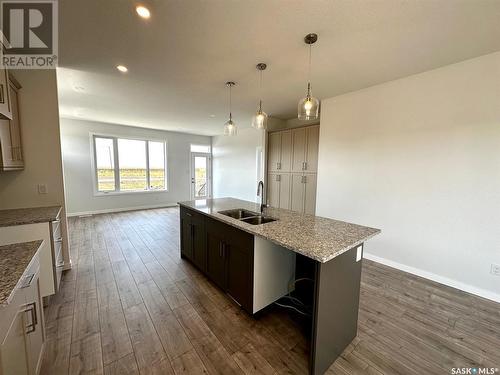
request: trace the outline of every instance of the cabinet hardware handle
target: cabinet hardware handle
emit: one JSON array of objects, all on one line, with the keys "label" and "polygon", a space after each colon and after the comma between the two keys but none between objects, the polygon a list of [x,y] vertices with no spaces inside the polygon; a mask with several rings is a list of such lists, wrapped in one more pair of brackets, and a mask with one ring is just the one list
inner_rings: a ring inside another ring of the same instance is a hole
[{"label": "cabinet hardware handle", "polygon": [[222,242],[222,257],[225,258],[226,256],[226,243],[224,242]]},{"label": "cabinet hardware handle", "polygon": [[59,268],[63,267],[65,263],[64,264],[64,260],[62,261],[61,261],[55,266],[58,268]]},{"label": "cabinet hardware handle", "polygon": [[192,217],[192,214],[188,212],[186,214],[187,216]]},{"label": "cabinet hardware handle", "polygon": [[62,238],[63,237],[59,238],[53,241],[56,243],[61,243],[62,242]]},{"label": "cabinet hardware handle", "polygon": [[3,84],[0,84],[0,103],[3,104],[5,103],[4,86]]},{"label": "cabinet hardware handle", "polygon": [[222,257],[222,245],[223,247],[222,240],[219,244],[219,257]]},{"label": "cabinet hardware handle", "polygon": [[281,168],[281,162],[278,162],[277,165],[277,169],[280,170]]},{"label": "cabinet hardware handle", "polygon": [[28,275],[25,277],[23,282],[21,288],[26,288],[30,286],[35,275],[36,274],[30,274],[32,275]]},{"label": "cabinet hardware handle", "polygon": [[32,333],[36,331],[36,325],[38,324],[37,320],[36,303],[37,302],[34,302],[27,305],[26,306],[26,307],[30,306],[30,307],[25,309],[24,312],[30,312],[31,318],[31,323],[26,327],[27,329],[26,333],[28,334]]},{"label": "cabinet hardware handle", "polygon": [[303,164],[303,170],[307,170],[307,162],[304,161]]}]

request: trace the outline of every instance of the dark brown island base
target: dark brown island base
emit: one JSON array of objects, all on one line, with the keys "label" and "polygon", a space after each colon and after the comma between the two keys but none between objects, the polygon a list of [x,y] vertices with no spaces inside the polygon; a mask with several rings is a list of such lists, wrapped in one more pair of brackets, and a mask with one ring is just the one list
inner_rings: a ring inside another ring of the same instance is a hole
[{"label": "dark brown island base", "polygon": [[[259,204],[232,198],[222,198],[179,202],[180,214],[181,257],[187,259],[230,296],[235,302],[252,315],[293,292],[296,297],[309,302],[312,307],[310,325],[310,374],[323,374],[354,338],[357,333],[357,325],[363,245],[366,240],[381,232],[377,229],[325,218],[302,214],[283,209],[265,208],[261,214]],[[310,287],[306,288],[297,280],[309,280]]]}]

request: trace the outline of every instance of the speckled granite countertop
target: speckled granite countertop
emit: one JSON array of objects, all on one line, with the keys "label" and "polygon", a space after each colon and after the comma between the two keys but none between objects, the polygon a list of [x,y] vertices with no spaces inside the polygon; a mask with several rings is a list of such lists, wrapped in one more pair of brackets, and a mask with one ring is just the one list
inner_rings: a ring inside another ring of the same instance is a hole
[{"label": "speckled granite countertop", "polygon": [[61,210],[61,206],[51,206],[47,207],[42,207],[24,208],[16,209],[0,210],[0,227],[39,223],[48,222],[56,220],[58,215]]},{"label": "speckled granite countertop", "polygon": [[265,209],[264,214],[279,220],[261,225],[252,225],[217,212],[221,211],[240,208],[256,212],[260,211],[260,205],[255,203],[232,198],[221,198],[217,199],[210,199],[179,202],[179,205],[196,210],[204,214],[250,233],[264,238],[286,248],[322,263],[327,262],[381,232],[381,230],[336,220],[316,216],[297,213],[289,210],[270,208]]},{"label": "speckled granite countertop", "polygon": [[41,240],[19,243],[0,246],[0,306],[8,304],[10,301],[10,297],[14,291],[21,277],[30,263],[43,241]]}]

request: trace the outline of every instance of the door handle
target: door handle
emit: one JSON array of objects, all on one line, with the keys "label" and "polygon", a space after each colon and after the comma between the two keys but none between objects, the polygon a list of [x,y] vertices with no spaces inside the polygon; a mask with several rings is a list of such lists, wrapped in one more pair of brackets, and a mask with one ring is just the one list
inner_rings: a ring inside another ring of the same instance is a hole
[{"label": "door handle", "polygon": [[25,306],[30,306],[23,311],[25,312],[29,312],[31,316],[31,323],[26,326],[27,330],[26,333],[28,334],[32,333],[36,331],[36,325],[38,324],[37,320],[36,303],[37,302],[33,302]]},{"label": "door handle", "polygon": [[24,279],[23,284],[22,282],[21,288],[26,288],[30,286],[32,282],[35,275],[36,274],[30,274],[32,275],[27,275]]}]

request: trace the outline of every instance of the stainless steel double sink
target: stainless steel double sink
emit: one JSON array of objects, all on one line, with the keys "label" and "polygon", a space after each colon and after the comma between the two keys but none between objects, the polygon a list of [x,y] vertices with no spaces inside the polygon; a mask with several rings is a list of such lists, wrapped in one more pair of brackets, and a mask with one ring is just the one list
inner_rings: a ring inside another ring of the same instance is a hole
[{"label": "stainless steel double sink", "polygon": [[219,211],[218,213],[241,221],[250,224],[254,225],[258,225],[276,221],[278,220],[255,212],[243,209],[233,209],[231,210]]}]

